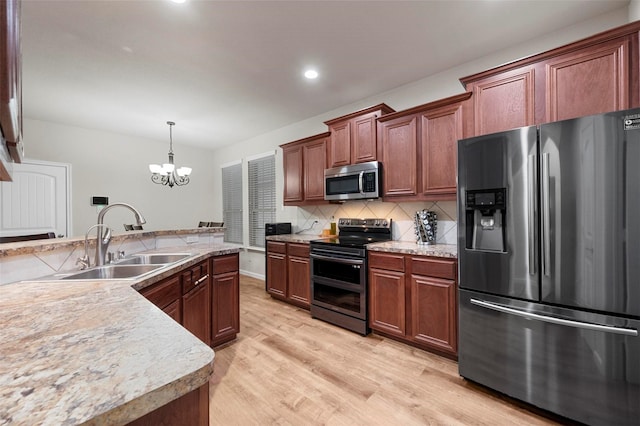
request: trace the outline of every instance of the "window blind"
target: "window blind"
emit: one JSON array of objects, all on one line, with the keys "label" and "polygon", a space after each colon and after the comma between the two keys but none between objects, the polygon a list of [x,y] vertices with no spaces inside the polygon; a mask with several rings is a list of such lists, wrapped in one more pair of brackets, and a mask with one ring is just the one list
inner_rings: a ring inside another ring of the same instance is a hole
[{"label": "window blind", "polygon": [[227,166],[222,168],[223,204],[223,216],[225,229],[224,242],[243,244],[243,219],[242,184],[242,163]]},{"label": "window blind", "polygon": [[265,247],[265,223],[275,222],[276,206],[275,169],[275,154],[248,161],[249,205],[249,245],[255,247]]}]

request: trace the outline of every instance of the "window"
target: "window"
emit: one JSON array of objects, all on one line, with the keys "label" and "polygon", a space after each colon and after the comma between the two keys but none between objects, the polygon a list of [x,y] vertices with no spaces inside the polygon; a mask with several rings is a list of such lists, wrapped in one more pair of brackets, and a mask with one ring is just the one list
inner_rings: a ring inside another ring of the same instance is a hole
[{"label": "window", "polygon": [[253,247],[265,247],[265,223],[270,223],[275,221],[276,210],[275,165],[275,154],[258,157],[248,160],[249,207],[249,245]]},{"label": "window", "polygon": [[242,162],[227,165],[222,167],[223,218],[225,230],[224,242],[243,244],[243,213],[242,190]]}]

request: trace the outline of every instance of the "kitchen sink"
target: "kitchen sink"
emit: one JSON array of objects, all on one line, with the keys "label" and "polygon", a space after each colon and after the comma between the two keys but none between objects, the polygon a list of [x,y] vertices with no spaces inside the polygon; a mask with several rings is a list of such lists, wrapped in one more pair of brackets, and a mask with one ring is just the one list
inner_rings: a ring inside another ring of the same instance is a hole
[{"label": "kitchen sink", "polygon": [[155,253],[153,254],[135,254],[127,258],[117,262],[117,265],[158,265],[174,263],[192,256],[190,253]]},{"label": "kitchen sink", "polygon": [[62,280],[79,280],[102,279],[129,279],[136,278],[162,267],[162,264],[153,265],[147,264],[129,265],[115,264],[113,265],[108,265],[95,267],[84,271],[61,277]]}]

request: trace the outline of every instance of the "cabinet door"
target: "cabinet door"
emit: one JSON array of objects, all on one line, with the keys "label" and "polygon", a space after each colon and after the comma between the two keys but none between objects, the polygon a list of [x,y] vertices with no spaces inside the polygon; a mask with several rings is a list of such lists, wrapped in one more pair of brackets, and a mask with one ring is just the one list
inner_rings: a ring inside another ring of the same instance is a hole
[{"label": "cabinet door", "polygon": [[[274,252],[267,250],[267,290],[271,295],[282,298],[286,298],[287,276],[287,268],[286,255],[283,253]],[[269,245],[273,245],[273,242],[269,242]],[[285,243],[278,243],[280,244],[285,245]]]},{"label": "cabinet door", "polygon": [[463,138],[462,105],[458,103],[421,114],[421,152],[422,192],[426,195],[449,195],[455,199],[456,193],[457,141]]},{"label": "cabinet door", "polygon": [[351,164],[351,125],[350,121],[345,121],[331,126],[330,129],[331,135],[330,135],[329,158],[329,167],[335,167],[347,165]]},{"label": "cabinet door", "polygon": [[229,272],[224,274],[214,275],[212,285],[213,292],[212,305],[212,345],[215,346],[234,339],[239,330],[239,276],[238,272]]},{"label": "cabinet door", "polygon": [[[288,291],[287,298],[295,304],[308,309],[310,308],[310,261],[309,257],[288,256]],[[289,244],[291,252],[291,244]]]},{"label": "cabinet door", "polygon": [[303,166],[304,178],[304,201],[313,201],[324,200],[324,171],[326,168],[326,138],[315,142],[310,142],[304,145],[303,150],[304,168]]},{"label": "cabinet door", "polygon": [[[182,294],[180,278],[180,274],[176,274],[141,290],[140,294],[163,310],[176,301],[180,302]],[[171,312],[174,309],[170,309]]]},{"label": "cabinet door", "polygon": [[456,289],[455,281],[412,274],[411,279],[411,288],[410,292],[411,306],[411,334],[414,341],[425,344],[439,350],[453,354],[457,354],[457,312]]},{"label": "cabinet door", "polygon": [[163,313],[164,312],[178,323],[182,324],[182,312],[181,307],[182,309],[181,299],[177,299],[162,309]]},{"label": "cabinet door", "polygon": [[501,131],[535,124],[535,91],[534,66],[526,66],[521,68],[496,75],[474,82],[466,88],[473,93],[473,107],[474,135],[482,135]]},{"label": "cabinet door", "polygon": [[383,177],[384,197],[413,195],[417,195],[417,140],[416,115],[401,117],[381,123],[382,141],[382,159],[384,166]]},{"label": "cabinet door", "polygon": [[552,58],[545,63],[546,77],[546,96],[547,102],[546,113],[546,121],[549,122],[629,108],[629,93],[630,89],[629,72],[629,54],[631,47],[628,37],[624,37]]},{"label": "cabinet door", "polygon": [[405,279],[405,274],[400,272],[370,268],[369,275],[369,324],[371,328],[382,332],[402,337],[406,334]]},{"label": "cabinet door", "polygon": [[183,317],[183,326],[206,344],[210,346],[211,328],[210,330],[211,323],[210,302],[211,298],[210,287],[210,280],[207,276],[207,279],[198,283],[191,291],[184,295],[182,299]]},{"label": "cabinet door", "polygon": [[376,114],[370,114],[363,117],[357,118],[353,120],[353,131],[351,143],[351,159],[353,163],[359,163],[371,161],[375,161],[377,159]]},{"label": "cabinet door", "polygon": [[284,189],[283,199],[284,203],[295,203],[303,201],[304,197],[303,188],[303,154],[302,145],[295,145],[295,146],[283,148]]}]

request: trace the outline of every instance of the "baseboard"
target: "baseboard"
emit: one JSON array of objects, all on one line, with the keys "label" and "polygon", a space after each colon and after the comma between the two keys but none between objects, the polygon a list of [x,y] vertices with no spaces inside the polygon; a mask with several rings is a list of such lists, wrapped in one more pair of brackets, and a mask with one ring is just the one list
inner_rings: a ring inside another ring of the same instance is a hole
[{"label": "baseboard", "polygon": [[241,269],[239,272],[240,272],[240,274],[249,276],[250,277],[261,280],[265,281],[265,275],[263,274],[259,274]]}]

